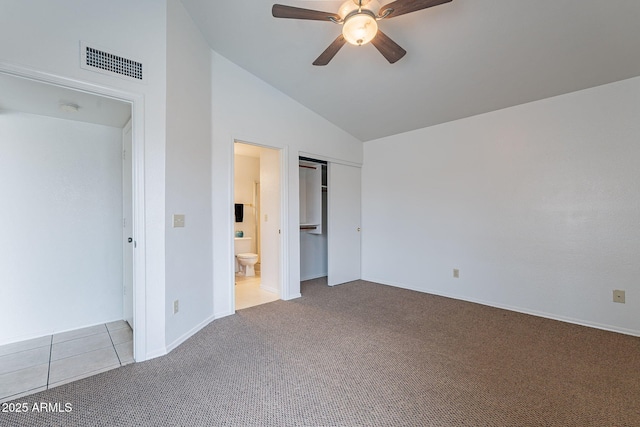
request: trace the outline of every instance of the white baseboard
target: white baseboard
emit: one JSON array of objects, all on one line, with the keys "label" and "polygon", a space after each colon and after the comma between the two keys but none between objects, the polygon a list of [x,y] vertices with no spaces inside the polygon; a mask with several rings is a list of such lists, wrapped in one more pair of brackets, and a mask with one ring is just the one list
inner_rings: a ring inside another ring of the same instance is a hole
[{"label": "white baseboard", "polygon": [[362,280],[394,287],[445,297],[479,304],[492,307],[554,320],[560,321],[587,327],[619,333],[633,336],[640,337],[640,330],[635,330],[612,325],[602,324],[595,322],[558,315],[551,313],[533,310],[515,306],[507,305],[479,299],[466,297],[459,295],[445,293],[430,289],[420,289],[403,284],[387,282],[383,280],[378,280],[374,278],[363,278]]},{"label": "white baseboard", "polygon": [[235,314],[235,310],[233,311],[227,311],[219,313],[214,313],[213,318],[213,320],[219,319],[231,315]]},{"label": "white baseboard", "polygon": [[302,297],[301,293],[297,293],[292,295],[291,295],[285,298],[286,297],[282,297],[282,299],[287,301]]},{"label": "white baseboard", "polygon": [[328,276],[327,275],[327,273],[323,273],[315,275],[301,277],[300,281],[306,281],[315,279]]},{"label": "white baseboard", "polygon": [[278,294],[278,290],[275,288],[269,286],[265,286],[261,284],[260,287],[260,289],[277,294]]},{"label": "white baseboard", "polygon": [[168,353],[170,352],[199,331],[213,321],[216,317],[212,315],[207,318],[203,321],[190,330],[188,331],[168,345],[166,351]]},{"label": "white baseboard", "polygon": [[[146,357],[144,360],[139,360],[141,361],[145,361],[149,360],[166,355],[168,353],[165,347],[161,349],[154,350],[147,352]],[[135,361],[138,362],[138,360]]]}]

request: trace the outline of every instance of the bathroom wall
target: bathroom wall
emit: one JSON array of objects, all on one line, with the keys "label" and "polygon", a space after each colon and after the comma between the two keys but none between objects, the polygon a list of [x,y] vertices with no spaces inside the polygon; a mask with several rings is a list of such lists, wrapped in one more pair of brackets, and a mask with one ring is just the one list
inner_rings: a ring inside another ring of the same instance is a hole
[{"label": "bathroom wall", "polygon": [[244,217],[241,223],[234,222],[234,231],[242,230],[245,237],[251,237],[251,252],[257,253],[256,242],[256,231],[255,208],[249,205],[253,204],[253,194],[255,182],[260,182],[260,158],[241,155],[234,155],[234,202],[244,204]]},{"label": "bathroom wall", "polygon": [[0,345],[6,343],[121,319],[123,303],[122,292],[122,129],[17,112],[1,111],[0,117],[0,192],[2,199],[0,238],[0,298],[4,303],[0,316]]}]

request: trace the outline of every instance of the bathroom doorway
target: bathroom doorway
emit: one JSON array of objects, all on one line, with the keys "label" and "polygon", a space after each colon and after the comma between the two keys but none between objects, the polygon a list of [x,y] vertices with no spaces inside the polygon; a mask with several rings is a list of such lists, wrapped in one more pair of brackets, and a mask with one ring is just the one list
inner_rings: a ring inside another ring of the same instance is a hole
[{"label": "bathroom doorway", "polygon": [[238,310],[274,301],[281,298],[281,264],[280,260],[281,246],[281,196],[280,171],[281,155],[280,150],[237,141],[234,144],[234,270],[234,292],[235,309]]}]

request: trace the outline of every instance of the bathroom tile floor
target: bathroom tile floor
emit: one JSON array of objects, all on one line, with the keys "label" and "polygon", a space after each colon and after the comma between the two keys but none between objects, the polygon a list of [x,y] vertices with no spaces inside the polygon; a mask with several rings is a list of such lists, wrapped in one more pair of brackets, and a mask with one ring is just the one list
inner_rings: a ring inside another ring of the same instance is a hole
[{"label": "bathroom tile floor", "polygon": [[133,355],[133,332],[124,320],[109,323],[47,336],[25,341],[0,346],[0,402],[8,401],[90,376],[134,362]]},{"label": "bathroom tile floor", "polygon": [[235,289],[236,305],[235,309],[238,310],[266,303],[278,300],[279,298],[277,293],[270,292],[260,288],[261,280],[258,272],[255,277],[247,277],[239,275],[236,275],[235,279],[236,283]]}]

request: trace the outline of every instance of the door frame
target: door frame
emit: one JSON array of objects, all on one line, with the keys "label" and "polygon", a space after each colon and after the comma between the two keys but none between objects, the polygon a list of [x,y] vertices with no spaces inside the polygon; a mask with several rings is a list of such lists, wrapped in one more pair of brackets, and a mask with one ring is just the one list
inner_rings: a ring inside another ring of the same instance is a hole
[{"label": "door frame", "polygon": [[229,220],[227,226],[227,236],[229,236],[229,247],[228,251],[229,255],[228,270],[230,279],[228,284],[229,294],[230,313],[235,313],[235,298],[234,237],[233,207],[235,202],[235,196],[234,192],[235,186],[235,142],[278,151],[279,155],[280,201],[280,216],[279,220],[280,238],[279,252],[278,273],[280,279],[279,288],[279,296],[281,300],[285,300],[290,299],[289,278],[289,242],[288,223],[289,219],[288,196],[288,147],[280,147],[273,145],[263,144],[252,142],[250,139],[231,137],[230,163],[230,169],[229,198],[228,202],[229,210]]},{"label": "door frame", "polygon": [[[133,280],[133,255],[135,252],[135,244],[129,240],[133,237],[133,174],[133,156],[132,158],[133,146],[132,121],[130,118],[121,131],[123,139],[122,144],[122,190],[123,208],[122,212],[123,220],[122,238],[123,256],[123,318],[133,329],[135,324],[133,317],[133,299],[134,295]],[[130,141],[128,148],[125,144],[125,136],[128,132]],[[127,183],[131,193],[126,193],[126,188],[125,183]],[[130,266],[126,263],[130,261]]]},{"label": "door frame", "polygon": [[133,330],[134,360],[138,362],[146,360],[146,255],[145,220],[144,202],[145,198],[144,171],[144,120],[145,112],[143,95],[124,91],[76,79],[61,76],[34,69],[16,65],[0,61],[0,73],[74,90],[102,97],[115,99],[131,105],[133,180],[133,231],[136,248],[133,253],[133,295],[134,305],[133,310],[134,326]]}]

